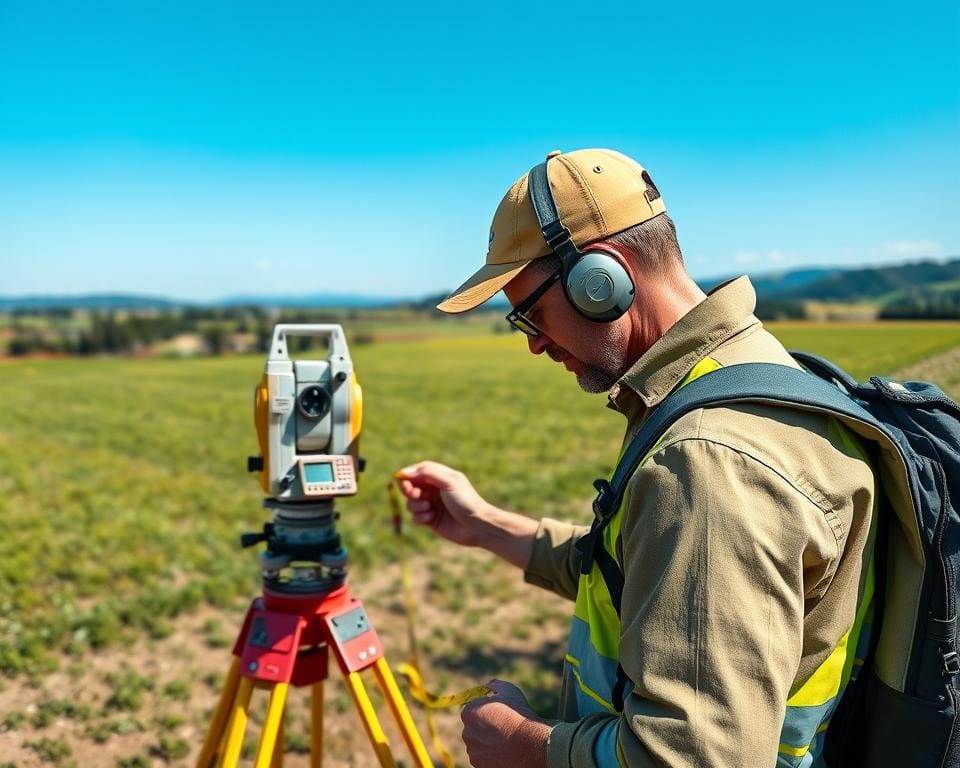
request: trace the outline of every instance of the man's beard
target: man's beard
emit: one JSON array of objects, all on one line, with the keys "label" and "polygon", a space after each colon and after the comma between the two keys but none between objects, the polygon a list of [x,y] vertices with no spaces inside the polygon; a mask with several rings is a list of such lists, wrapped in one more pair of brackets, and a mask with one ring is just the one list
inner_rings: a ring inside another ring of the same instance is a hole
[{"label": "man's beard", "polygon": [[585,392],[592,393],[600,393],[609,391],[620,376],[598,367],[584,365],[582,371],[576,375],[578,384]]},{"label": "man's beard", "polygon": [[[582,369],[576,375],[578,385],[587,393],[600,393],[608,391],[621,375],[610,370],[578,361]],[[556,362],[561,362],[571,356],[568,352],[557,346],[551,346],[546,351],[549,357]]]}]

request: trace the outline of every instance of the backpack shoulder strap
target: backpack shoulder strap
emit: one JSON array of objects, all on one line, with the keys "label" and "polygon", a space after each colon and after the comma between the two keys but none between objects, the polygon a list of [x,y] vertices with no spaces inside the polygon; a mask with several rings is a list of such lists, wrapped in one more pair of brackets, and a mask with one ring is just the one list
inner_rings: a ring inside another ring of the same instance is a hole
[{"label": "backpack shoulder strap", "polygon": [[[830,369],[812,368],[818,375],[799,369],[773,363],[749,363],[723,367],[695,379],[667,397],[649,416],[624,452],[610,481],[599,480],[594,483],[599,493],[594,502],[595,520],[590,532],[577,543],[581,556],[581,570],[586,573],[597,562],[618,617],[621,613],[622,598],[625,582],[622,568],[602,546],[602,533],[620,506],[628,483],[640,463],[672,424],[684,415],[700,408],[747,402],[755,402],[820,410],[864,422],[885,431],[874,417],[835,384],[820,378],[823,373],[834,374],[833,365],[823,361]],[[613,691],[613,704],[618,711],[622,711],[628,680],[622,666],[618,663],[617,676]],[[847,387],[857,383],[844,374],[845,378],[830,375],[831,380]]]},{"label": "backpack shoulder strap", "polygon": [[806,371],[774,363],[747,363],[723,367],[697,378],[667,397],[648,417],[624,453],[609,483],[598,481],[598,496],[594,506],[597,517],[611,516],[619,507],[629,481],[641,461],[672,424],[687,413],[701,408],[748,402],[812,408],[833,413],[867,423],[879,429],[886,431],[869,412],[836,386]]}]

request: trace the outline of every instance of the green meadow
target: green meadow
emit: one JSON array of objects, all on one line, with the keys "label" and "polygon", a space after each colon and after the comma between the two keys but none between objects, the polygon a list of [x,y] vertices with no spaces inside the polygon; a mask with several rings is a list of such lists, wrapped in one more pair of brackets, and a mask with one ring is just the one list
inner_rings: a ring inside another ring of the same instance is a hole
[{"label": "green meadow", "polygon": [[[203,646],[225,655],[237,627],[226,625],[259,589],[258,551],[239,548],[239,534],[259,529],[265,521],[258,483],[245,472],[246,456],[256,451],[251,396],[264,364],[260,355],[197,359],[113,359],[9,360],[0,364],[0,520],[0,666],[8,685],[42,686],[55,670],[76,670],[99,653],[163,641],[204,611],[222,611],[221,618],[200,619]],[[358,496],[339,501],[340,529],[350,553],[352,585],[380,584],[374,601],[399,628],[403,618],[386,487],[397,467],[430,457],[464,470],[491,501],[533,515],[588,520],[593,479],[610,474],[621,437],[622,417],[604,407],[605,396],[583,394],[563,367],[528,353],[523,337],[513,334],[431,335],[418,328],[351,349],[366,401],[361,453],[368,461]],[[476,553],[463,553],[409,526],[414,567],[424,574],[432,612],[423,622],[424,647],[441,689],[500,673],[529,689],[535,706],[550,715],[567,607],[530,599],[529,589]],[[206,721],[205,710],[195,711],[191,727],[176,710],[198,693],[191,672],[161,684],[132,666],[103,675],[106,688],[95,709],[43,694],[36,711],[0,705],[0,731],[29,727],[18,743],[42,762],[67,766],[79,741],[99,744],[131,729],[158,734],[147,755],[175,762],[198,745],[179,734]],[[862,325],[770,324],[787,346],[825,354],[858,376],[899,371],[960,347],[960,324],[887,323]],[[74,736],[50,739],[43,728],[58,716],[82,723]],[[143,710],[143,696],[155,696],[160,715],[123,719],[118,712]],[[960,396],[960,362],[942,370],[946,388]],[[553,626],[549,641],[535,627]],[[496,610],[499,624],[484,624]]]},{"label": "green meadow", "polygon": [[[204,602],[228,602],[257,588],[256,553],[238,548],[239,532],[258,529],[264,520],[258,484],[244,473],[246,455],[257,450],[251,415],[252,390],[264,362],[258,355],[197,360],[125,359],[15,361],[0,366],[0,509],[5,531],[0,540],[0,669],[7,673],[50,669],[61,653],[78,654],[140,632],[162,637],[176,616]],[[528,354],[523,339],[511,334],[357,345],[351,352],[366,396],[361,453],[369,460],[358,497],[341,501],[341,525],[356,572],[394,558],[384,492],[394,469],[427,456],[465,470],[490,500],[535,515],[582,516],[593,479],[610,473],[620,439],[621,417],[605,408],[603,396],[584,396],[561,366]],[[896,371],[960,344],[960,325],[900,323],[857,326],[785,324],[771,327],[788,346],[824,353],[858,376]],[[435,543],[418,534],[414,544],[427,549]]]}]

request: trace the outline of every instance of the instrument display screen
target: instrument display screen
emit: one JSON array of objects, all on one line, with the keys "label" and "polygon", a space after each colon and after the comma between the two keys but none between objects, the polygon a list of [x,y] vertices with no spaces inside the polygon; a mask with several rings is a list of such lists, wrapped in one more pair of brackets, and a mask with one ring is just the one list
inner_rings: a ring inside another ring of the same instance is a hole
[{"label": "instrument display screen", "polygon": [[334,480],[334,473],[332,464],[328,463],[306,463],[304,466],[304,473],[306,482],[311,484],[318,483],[332,483]]}]

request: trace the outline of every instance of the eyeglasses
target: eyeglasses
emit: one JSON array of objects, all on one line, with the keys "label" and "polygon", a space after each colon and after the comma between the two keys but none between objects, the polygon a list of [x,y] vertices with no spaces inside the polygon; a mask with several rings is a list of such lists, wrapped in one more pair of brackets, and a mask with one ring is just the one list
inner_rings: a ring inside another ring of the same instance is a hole
[{"label": "eyeglasses", "polygon": [[540,335],[541,330],[525,315],[534,305],[550,288],[560,278],[561,270],[557,270],[547,278],[537,288],[506,315],[506,320],[514,327],[528,336],[535,337]]}]

